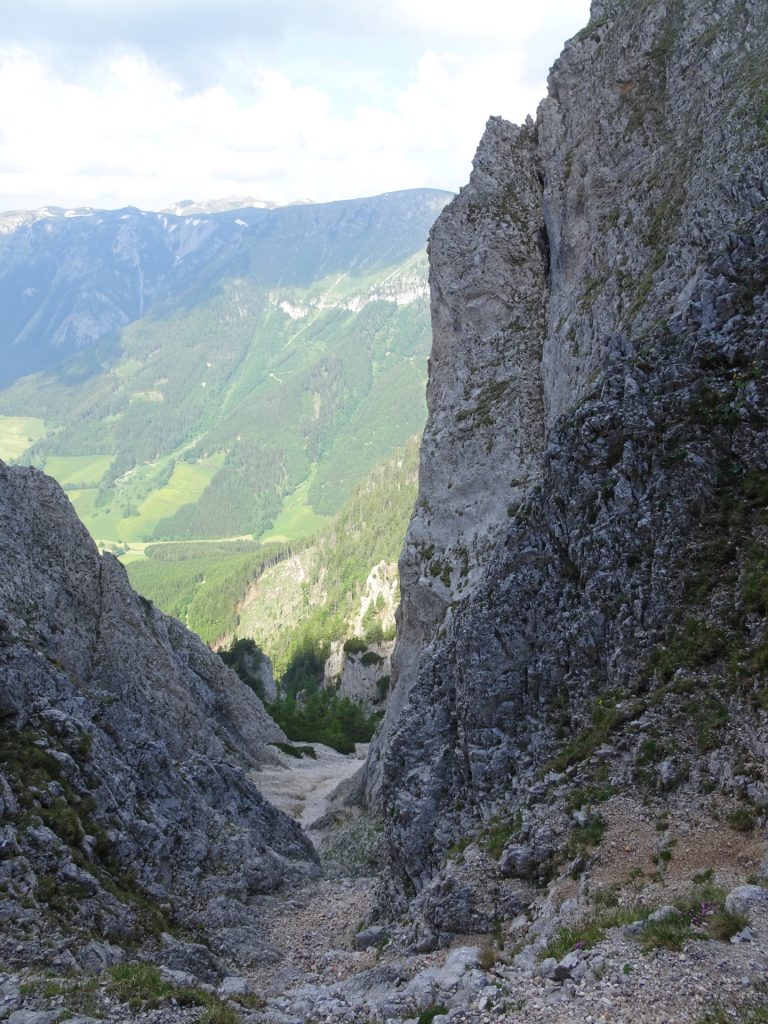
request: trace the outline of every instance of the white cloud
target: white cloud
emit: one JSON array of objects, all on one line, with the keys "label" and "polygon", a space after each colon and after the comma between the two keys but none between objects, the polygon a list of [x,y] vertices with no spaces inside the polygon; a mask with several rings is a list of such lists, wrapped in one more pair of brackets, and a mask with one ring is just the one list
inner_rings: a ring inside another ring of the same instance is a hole
[{"label": "white cloud", "polygon": [[[335,66],[336,75],[299,83],[276,65],[250,66],[246,80],[241,54],[229,69],[229,77],[191,92],[178,77],[137,50],[92,59],[74,75],[30,49],[10,45],[0,51],[0,209],[56,204],[158,208],[180,198],[205,198],[242,193],[284,202],[301,197],[326,200],[419,186],[456,188],[467,179],[471,159],[488,115],[497,113],[518,121],[534,110],[544,91],[544,68],[537,86],[525,85],[523,40],[515,32],[535,33],[560,11],[570,8],[570,22],[564,27],[563,38],[580,25],[576,4],[545,0],[514,13],[496,0],[474,0],[471,23],[458,0],[396,0],[384,9],[388,29],[409,32],[412,40],[430,32],[440,44],[452,37],[462,48],[431,47],[395,74],[382,51],[381,61],[390,89],[360,92],[358,102],[343,94],[344,74]],[[365,70],[345,54],[351,81],[361,81]]]}]

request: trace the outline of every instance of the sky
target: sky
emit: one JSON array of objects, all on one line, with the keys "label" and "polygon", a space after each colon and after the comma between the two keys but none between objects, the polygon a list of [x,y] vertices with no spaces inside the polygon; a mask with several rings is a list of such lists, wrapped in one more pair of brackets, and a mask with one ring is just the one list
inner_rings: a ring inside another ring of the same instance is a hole
[{"label": "sky", "polygon": [[546,74],[567,39],[588,22],[589,0],[388,0],[375,6],[356,0],[0,0],[0,161],[0,210],[36,209],[44,205],[160,209],[182,199],[204,200],[234,195],[285,203],[298,200],[328,201],[423,186],[456,191],[468,178],[474,151],[490,114],[522,122],[546,93]]}]

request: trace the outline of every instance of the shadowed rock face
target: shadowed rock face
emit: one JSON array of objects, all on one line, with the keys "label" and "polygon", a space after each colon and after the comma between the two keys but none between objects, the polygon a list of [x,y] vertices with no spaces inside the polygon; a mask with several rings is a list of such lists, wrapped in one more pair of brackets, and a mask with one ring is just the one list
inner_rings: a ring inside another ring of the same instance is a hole
[{"label": "shadowed rock face", "polygon": [[[664,681],[648,664],[661,644],[694,664],[679,633],[692,630],[704,650],[697,683],[706,695],[726,652],[703,641],[712,630],[753,663],[766,626],[758,607],[749,623],[738,593],[751,559],[764,553],[759,514],[766,463],[765,377],[768,193],[765,123],[766,6],[737,0],[712,5],[688,1],[638,3],[594,2],[590,25],[565,46],[535,120],[520,128],[493,117],[480,144],[470,182],[437,220],[430,242],[434,342],[430,367],[429,420],[422,447],[419,497],[401,560],[402,606],[389,711],[371,752],[365,779],[370,800],[384,807],[394,877],[383,903],[396,908],[403,891],[425,892],[456,839],[473,834],[493,810],[514,816],[549,759],[588,726],[596,696],[646,692]],[[726,596],[694,584],[714,540],[731,552],[732,583]],[[678,747],[690,753],[689,771],[699,762],[681,723]],[[733,722],[748,720],[734,697]]]},{"label": "shadowed rock face", "polygon": [[[248,776],[249,769],[274,759],[267,744],[285,738],[253,693],[197,637],[133,592],[121,564],[110,555],[100,555],[59,486],[39,471],[0,464],[0,793],[1,878],[8,907],[25,900],[22,961],[38,952],[52,911],[81,931],[121,941],[164,926],[167,918],[232,927],[251,897],[317,873],[315,852],[296,824],[263,800]],[[68,884],[72,890],[62,906],[60,896]],[[4,939],[10,951],[14,930]]]}]

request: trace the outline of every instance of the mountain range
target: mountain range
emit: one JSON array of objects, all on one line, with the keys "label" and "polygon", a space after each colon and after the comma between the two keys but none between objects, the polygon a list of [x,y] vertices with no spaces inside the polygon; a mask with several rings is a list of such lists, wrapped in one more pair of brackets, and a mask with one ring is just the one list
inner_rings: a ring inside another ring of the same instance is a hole
[{"label": "mountain range", "polygon": [[265,209],[255,207],[189,215],[128,210],[49,211],[0,235],[0,299],[6,312],[1,330],[0,453],[43,467],[63,484],[94,537],[113,546],[168,540],[240,536],[295,538],[327,522],[372,467],[422,428],[425,412],[422,396],[429,340],[425,245],[427,230],[449,196],[434,190],[414,190],[366,199]]}]

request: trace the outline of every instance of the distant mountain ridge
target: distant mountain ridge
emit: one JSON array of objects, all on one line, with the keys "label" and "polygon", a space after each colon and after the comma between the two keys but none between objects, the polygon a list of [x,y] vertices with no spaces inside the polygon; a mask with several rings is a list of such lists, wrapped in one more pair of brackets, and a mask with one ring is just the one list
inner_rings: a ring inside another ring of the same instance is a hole
[{"label": "distant mountain ridge", "polygon": [[269,200],[255,198],[250,196],[230,196],[217,199],[203,201],[185,200],[175,202],[160,210],[161,213],[169,213],[179,215],[186,215],[196,213],[215,213],[248,208],[275,209],[282,207],[301,205],[314,205],[314,200],[304,198],[285,203],[280,203]]},{"label": "distant mountain ridge", "polygon": [[426,360],[431,341],[425,248],[428,229],[450,195],[434,190],[415,190],[333,203],[178,215],[137,211],[55,211],[0,238],[0,299],[6,314],[0,330],[0,457],[34,464],[60,480],[95,539],[116,544],[249,536],[287,542],[325,525],[371,468],[424,428]]},{"label": "distant mountain ridge", "polygon": [[[448,195],[434,190],[417,190],[367,199],[266,209],[253,206],[203,213],[198,203],[186,214],[141,211],[132,207],[112,211],[47,207],[37,212],[0,214],[0,303],[5,313],[0,330],[0,387],[26,374],[48,369],[65,358],[102,339],[190,289],[208,286],[230,273],[248,268],[267,284],[305,284],[323,272],[350,268],[344,239],[359,241],[361,232],[383,237],[379,252],[360,253],[354,264],[357,270],[398,262],[416,249]],[[314,266],[296,257],[295,238],[320,230],[334,237],[329,248]],[[402,212],[396,236],[389,229],[399,206]],[[414,214],[414,199],[427,213],[423,223]]]}]

